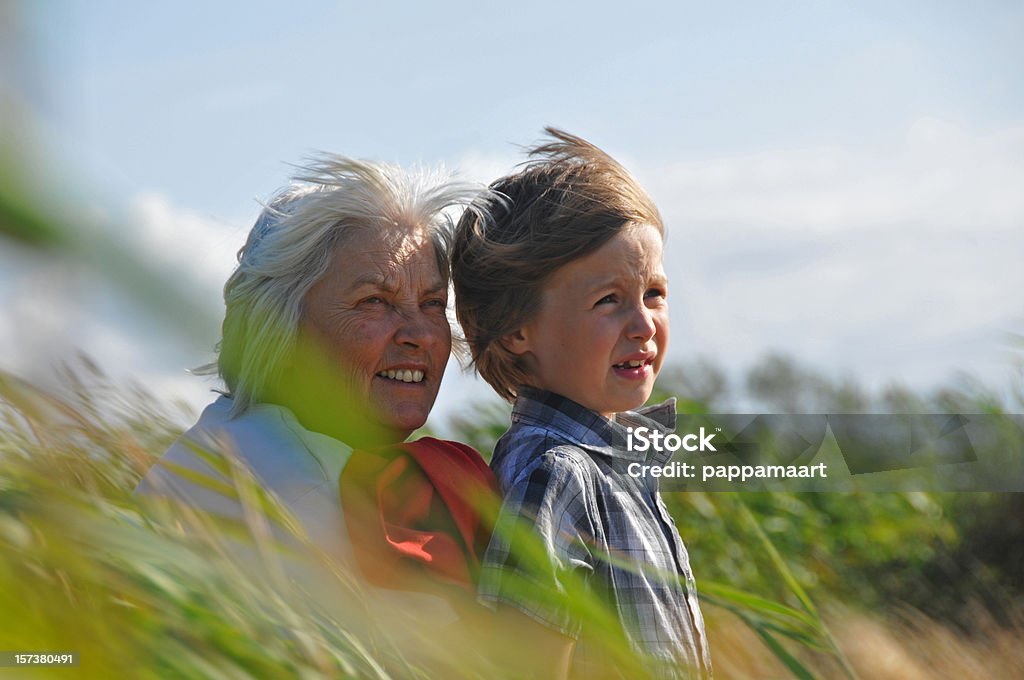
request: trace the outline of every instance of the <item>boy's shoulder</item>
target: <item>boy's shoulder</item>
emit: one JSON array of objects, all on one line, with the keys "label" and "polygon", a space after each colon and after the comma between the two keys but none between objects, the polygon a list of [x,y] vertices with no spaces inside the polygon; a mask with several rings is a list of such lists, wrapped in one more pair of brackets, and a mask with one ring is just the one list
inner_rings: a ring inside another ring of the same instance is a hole
[{"label": "boy's shoulder", "polygon": [[491,466],[503,491],[529,477],[546,473],[555,478],[574,478],[581,483],[595,472],[596,465],[591,456],[584,448],[542,425],[520,423],[514,425],[499,439],[491,462]]}]

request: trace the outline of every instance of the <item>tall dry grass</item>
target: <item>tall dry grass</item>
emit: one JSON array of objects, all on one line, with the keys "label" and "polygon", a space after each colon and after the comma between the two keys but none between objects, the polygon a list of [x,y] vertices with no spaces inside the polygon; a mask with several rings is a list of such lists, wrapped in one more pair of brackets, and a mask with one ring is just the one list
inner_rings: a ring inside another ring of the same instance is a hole
[{"label": "tall dry grass", "polygon": [[[233,472],[233,492],[264,509],[235,524],[207,517],[186,508],[158,505],[142,507],[130,494],[138,480],[175,437],[188,414],[176,412],[137,387],[113,386],[98,368],[86,362],[65,372],[61,394],[50,393],[0,373],[0,645],[0,650],[74,650],[81,655],[77,668],[4,669],[15,677],[166,678],[499,677],[504,673],[494,662],[515,640],[496,638],[483,617],[468,627],[440,627],[416,618],[414,608],[385,610],[362,590],[357,579],[325,558],[299,564],[270,537],[266,518],[280,511],[279,525],[290,526],[286,511],[262,496],[255,480]],[[740,505],[734,516],[748,523],[757,541],[735,548],[769,555],[777,579],[790,591],[786,603],[717,583],[702,583],[716,678],[1020,678],[1024,663],[1024,626],[998,625],[982,611],[973,615],[969,634],[910,611],[888,618],[857,611],[855,603],[822,611],[796,580],[755,517],[736,494],[719,500]],[[316,546],[304,545],[303,556],[316,555]]]},{"label": "tall dry grass", "polygon": [[[857,676],[867,680],[1000,680],[1024,677],[1024,621],[1017,621],[1015,628],[999,624],[983,610],[973,611],[969,617],[970,633],[932,619],[914,610],[905,609],[897,616],[881,617],[839,608],[826,617],[839,645],[844,651]],[[714,646],[716,679],[727,680],[794,677],[781,662],[759,642],[756,635],[737,618],[719,609],[708,611],[709,636]],[[805,649],[800,655],[818,678],[843,678],[846,674],[826,657],[815,658]]]}]

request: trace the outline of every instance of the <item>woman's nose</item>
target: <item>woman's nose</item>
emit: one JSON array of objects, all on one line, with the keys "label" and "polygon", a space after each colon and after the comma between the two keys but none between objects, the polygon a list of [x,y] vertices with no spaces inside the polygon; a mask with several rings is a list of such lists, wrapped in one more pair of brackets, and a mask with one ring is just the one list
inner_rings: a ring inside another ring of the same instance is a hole
[{"label": "woman's nose", "polygon": [[398,317],[398,327],[395,333],[395,343],[412,348],[425,347],[431,343],[436,332],[436,323],[432,323],[427,314],[417,306],[413,309],[400,310]]}]

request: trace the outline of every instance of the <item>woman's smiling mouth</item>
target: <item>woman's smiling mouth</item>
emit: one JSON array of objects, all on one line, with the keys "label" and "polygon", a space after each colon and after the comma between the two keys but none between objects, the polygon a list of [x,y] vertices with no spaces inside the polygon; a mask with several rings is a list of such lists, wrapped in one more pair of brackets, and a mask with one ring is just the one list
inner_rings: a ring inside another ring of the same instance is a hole
[{"label": "woman's smiling mouth", "polygon": [[377,377],[405,383],[419,383],[423,381],[425,374],[424,370],[412,369],[390,369],[376,373]]}]

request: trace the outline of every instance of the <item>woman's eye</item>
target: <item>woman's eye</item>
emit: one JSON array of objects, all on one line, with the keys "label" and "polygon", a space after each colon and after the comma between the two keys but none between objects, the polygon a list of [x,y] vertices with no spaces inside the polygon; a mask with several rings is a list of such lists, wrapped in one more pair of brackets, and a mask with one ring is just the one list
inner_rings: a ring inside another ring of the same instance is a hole
[{"label": "woman's eye", "polygon": [[364,298],[361,302],[361,304],[376,305],[381,304],[385,304],[385,300],[379,296],[370,296],[372,297]]},{"label": "woman's eye", "polygon": [[644,295],[645,299],[658,297],[663,298],[667,297],[667,294],[665,290],[660,288],[650,288]]},{"label": "woman's eye", "polygon": [[425,302],[423,306],[435,308],[446,309],[447,307],[447,300],[439,298],[434,299],[430,299]]}]

